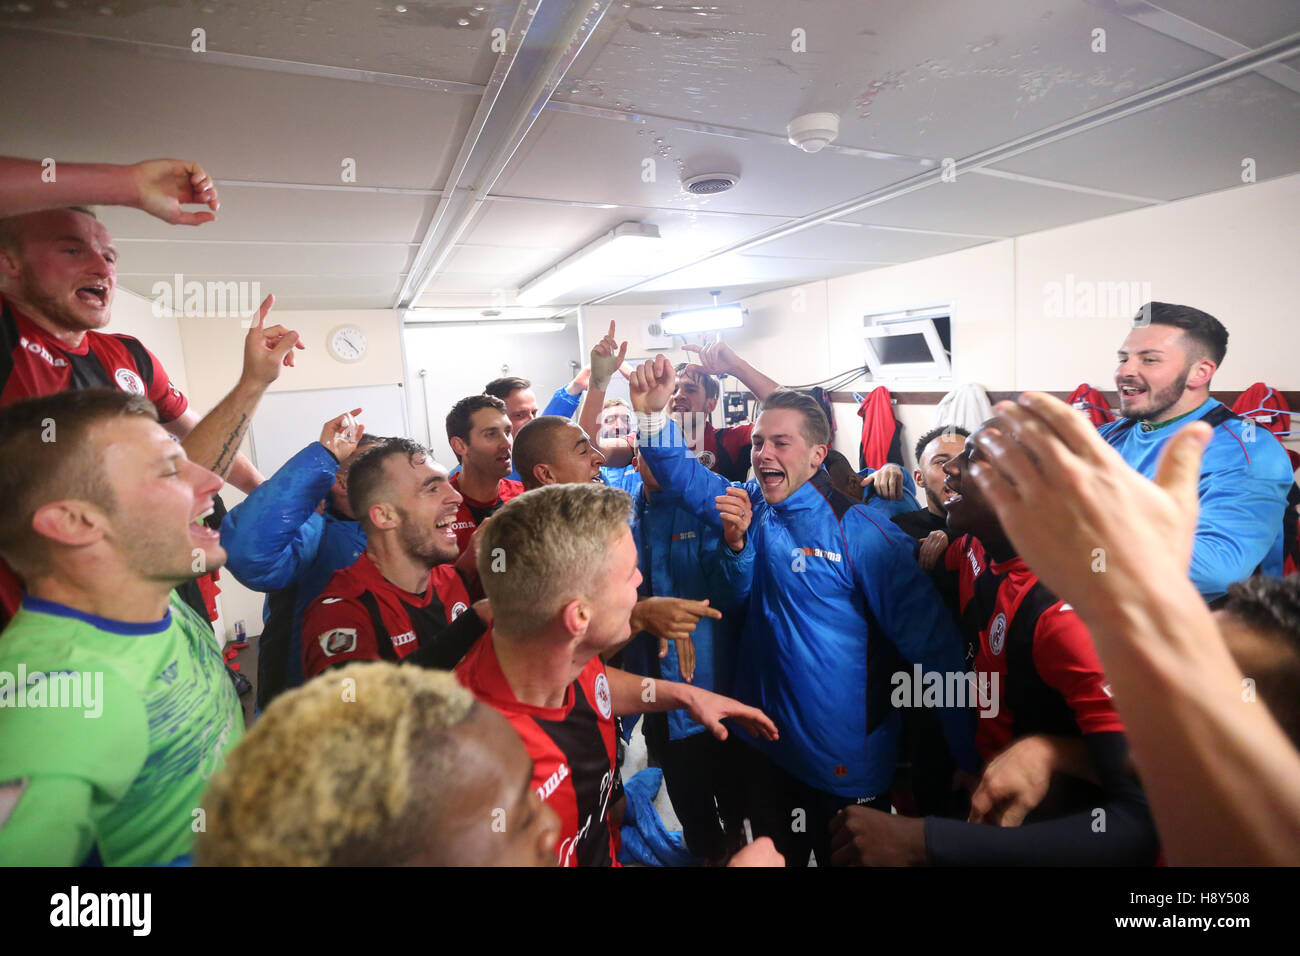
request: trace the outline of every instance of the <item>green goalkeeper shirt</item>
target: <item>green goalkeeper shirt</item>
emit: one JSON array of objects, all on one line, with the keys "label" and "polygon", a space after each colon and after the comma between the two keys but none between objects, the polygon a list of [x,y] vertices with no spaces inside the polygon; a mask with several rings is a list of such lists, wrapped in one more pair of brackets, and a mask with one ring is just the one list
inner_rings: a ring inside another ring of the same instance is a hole
[{"label": "green goalkeeper shirt", "polygon": [[199,810],[208,782],[243,735],[242,709],[209,626],[173,595],[169,612],[159,621],[141,624],[109,620],[28,595],[0,639],[0,865],[75,865],[97,859],[107,865],[163,864],[187,854],[205,821]]}]

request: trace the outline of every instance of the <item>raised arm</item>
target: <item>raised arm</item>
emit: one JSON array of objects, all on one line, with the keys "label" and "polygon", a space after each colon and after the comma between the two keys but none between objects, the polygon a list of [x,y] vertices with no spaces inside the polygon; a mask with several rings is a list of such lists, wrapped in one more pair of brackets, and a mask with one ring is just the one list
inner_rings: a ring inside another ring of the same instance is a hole
[{"label": "raised arm", "polygon": [[320,439],[298,452],[246,499],[226,514],[221,527],[222,543],[228,554],[227,568],[247,587],[265,591],[277,590],[292,583],[301,567],[315,559],[323,525],[311,521],[320,502],[327,497],[341,464],[353,454],[364,427],[354,419],[362,410],[357,408],[324,424]]},{"label": "raised arm", "polygon": [[303,348],[298,333],[277,325],[267,328],[263,324],[274,302],[274,297],[269,294],[262,304],[245,341],[243,372],[234,389],[204,417],[181,442],[189,458],[224,479],[230,474],[239,447],[262,395],[279,374],[282,366],[293,366],[293,348]]},{"label": "raised arm", "polygon": [[600,438],[600,418],[607,389],[613,375],[621,369],[627,352],[628,342],[617,343],[615,337],[615,323],[611,321],[608,332],[592,349],[590,357],[590,381],[579,410],[578,423],[603,456],[607,467],[623,467],[631,462],[633,455],[631,446],[623,441],[605,441]]},{"label": "raised arm", "polygon": [[[211,177],[196,162],[167,159],[150,160],[131,165],[56,162],[52,164],[35,160],[0,157],[0,218],[52,208],[79,205],[119,205],[137,208],[172,224],[196,225],[215,220],[220,201]],[[211,212],[186,212],[180,207],[186,204],[205,204]]]},{"label": "raised arm", "polygon": [[769,717],[760,710],[725,696],[683,683],[639,677],[616,668],[607,667],[606,672],[610,688],[613,713],[617,716],[681,709],[686,710],[694,720],[707,728],[720,740],[725,740],[729,733],[722,723],[723,719],[736,719],[749,733],[767,740],[778,740],[778,730]]},{"label": "raised arm", "polygon": [[543,415],[553,415],[571,419],[577,410],[582,395],[586,389],[590,376],[590,369],[584,368],[570,382],[556,390],[542,412]]},{"label": "raised arm", "polygon": [[724,374],[737,378],[761,402],[781,386],[777,382],[758,370],[741,358],[731,348],[721,341],[720,335],[717,342],[704,345],[685,344],[682,349],[696,354],[696,363],[704,372],[715,375]]},{"label": "raised arm", "polygon": [[[668,420],[663,410],[671,396],[676,374],[664,355],[635,368],[629,380],[633,408],[638,418],[638,453],[644,457],[654,477],[666,492],[680,499],[680,506],[711,527],[721,531],[723,527],[715,499],[734,485],[705,467],[690,452],[675,424]],[[757,482],[733,486],[746,489],[751,499],[759,493]]]}]

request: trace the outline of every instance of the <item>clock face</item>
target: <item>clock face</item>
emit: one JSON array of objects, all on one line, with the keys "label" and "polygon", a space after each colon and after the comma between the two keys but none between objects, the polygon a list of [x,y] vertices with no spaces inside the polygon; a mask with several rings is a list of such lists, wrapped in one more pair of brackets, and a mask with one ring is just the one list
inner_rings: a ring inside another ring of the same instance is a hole
[{"label": "clock face", "polygon": [[328,349],[338,360],[346,362],[356,362],[365,356],[367,345],[365,336],[361,329],[352,325],[345,325],[337,328],[330,333],[328,341]]}]

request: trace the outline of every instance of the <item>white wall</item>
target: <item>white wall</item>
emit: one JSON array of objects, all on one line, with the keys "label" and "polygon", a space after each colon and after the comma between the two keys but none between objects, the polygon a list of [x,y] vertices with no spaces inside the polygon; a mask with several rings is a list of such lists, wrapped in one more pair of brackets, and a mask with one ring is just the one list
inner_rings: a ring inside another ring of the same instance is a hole
[{"label": "white wall", "polygon": [[[405,330],[404,339],[410,387],[407,395],[412,438],[429,443],[438,461],[450,469],[457,463],[446,438],[445,416],[458,399],[481,392],[489,381],[506,375],[523,377],[532,381],[540,411],[557,388],[568,383],[575,373],[570,363],[581,360],[576,323],[570,322],[563,330],[552,332],[501,332],[475,327],[449,328],[416,327]],[[421,380],[420,370],[428,372]]]}]

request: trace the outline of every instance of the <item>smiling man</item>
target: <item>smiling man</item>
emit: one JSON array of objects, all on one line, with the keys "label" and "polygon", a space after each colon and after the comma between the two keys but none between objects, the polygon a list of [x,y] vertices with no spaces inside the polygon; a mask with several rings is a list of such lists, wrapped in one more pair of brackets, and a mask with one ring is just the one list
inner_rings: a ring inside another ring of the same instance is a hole
[{"label": "smiling man", "polygon": [[1198,489],[1200,510],[1190,571],[1191,580],[1208,603],[1220,602],[1230,585],[1259,571],[1272,576],[1282,575],[1284,548],[1282,518],[1294,474],[1285,451],[1269,431],[1243,420],[1209,395],[1210,381],[1226,356],[1228,332],[1214,316],[1187,306],[1152,301],[1143,306],[1119,351],[1115,381],[1120,397],[1121,420],[1102,426],[1100,433],[1138,473],[1152,479],[1164,443],[1183,425],[1201,419],[1214,427],[1213,437],[1205,452]]},{"label": "smiling man", "polygon": [[367,549],[353,565],[337,572],[304,614],[302,635],[303,673],[308,679],[328,668],[356,660],[385,660],[452,669],[491,621],[486,602],[478,602],[471,610],[468,589],[452,563],[459,553],[453,523],[463,500],[426,448],[408,439],[394,438],[377,442],[355,460],[348,472],[348,500],[363,530]]},{"label": "smiling man", "polygon": [[[202,524],[222,483],[218,476],[188,460],[184,450],[160,425],[148,399],[111,389],[87,389],[19,402],[0,413],[0,552],[27,581],[22,603],[0,642],[0,673],[8,678],[0,695],[0,865],[152,864],[169,862],[191,851],[193,814],[209,779],[244,732],[239,701],[207,624],[170,593],[175,586],[225,562],[218,534]],[[54,700],[50,693],[67,674],[83,676],[81,700]],[[87,685],[96,690],[94,702],[84,696]]]},{"label": "smiling man", "polygon": [[325,422],[319,440],[301,450],[226,515],[221,525],[221,543],[228,553],[227,570],[247,588],[268,593],[270,609],[257,645],[257,705],[264,708],[277,693],[303,683],[301,638],[304,613],[336,572],[353,564],[366,549],[366,538],[348,501],[347,473],[356,456],[382,439],[367,433],[355,417],[363,411],[359,407]]},{"label": "smiling man", "polygon": [[771,740],[778,730],[762,712],[707,690],[672,681],[643,679],[604,664],[601,654],[628,641],[641,576],[628,520],[632,502],[625,492],[589,482],[551,486],[530,491],[505,505],[485,528],[478,555],[480,577],[494,609],[493,630],[479,641],[456,669],[457,677],[478,699],[500,712],[517,731],[534,762],[533,785],[545,803],[561,816],[561,836],[556,852],[560,866],[617,866],[618,827],[609,812],[617,777],[615,716],[683,709],[721,740],[729,735],[722,721],[730,717],[750,732]]},{"label": "smiling man", "polygon": [[529,490],[546,485],[600,481],[604,456],[592,443],[587,434],[577,423],[557,416],[543,416],[527,423],[517,434],[514,445],[514,454],[524,489]]},{"label": "smiling man", "polygon": [[[748,814],[756,832],[771,836],[779,851],[796,866],[814,854],[820,866],[830,863],[829,821],[844,805],[869,804],[888,810],[888,792],[897,761],[899,721],[889,702],[889,678],[906,660],[940,672],[964,672],[960,638],[934,588],[912,558],[912,542],[896,526],[832,487],[830,476],[822,467],[830,440],[829,423],[815,399],[793,390],[776,390],[767,397],[752,432],[752,459],[757,481],[733,483],[707,469],[688,450],[663,411],[675,389],[673,367],[662,356],[634,371],[630,384],[641,454],[659,484],[700,520],[719,530],[739,488],[754,503],[748,532],[729,542],[720,560],[752,550],[752,574],[735,576],[748,603],[733,689],[737,698],[770,714],[782,731],[777,742],[746,737]],[[959,767],[973,773],[978,765],[966,713],[945,707],[940,718]]]}]

